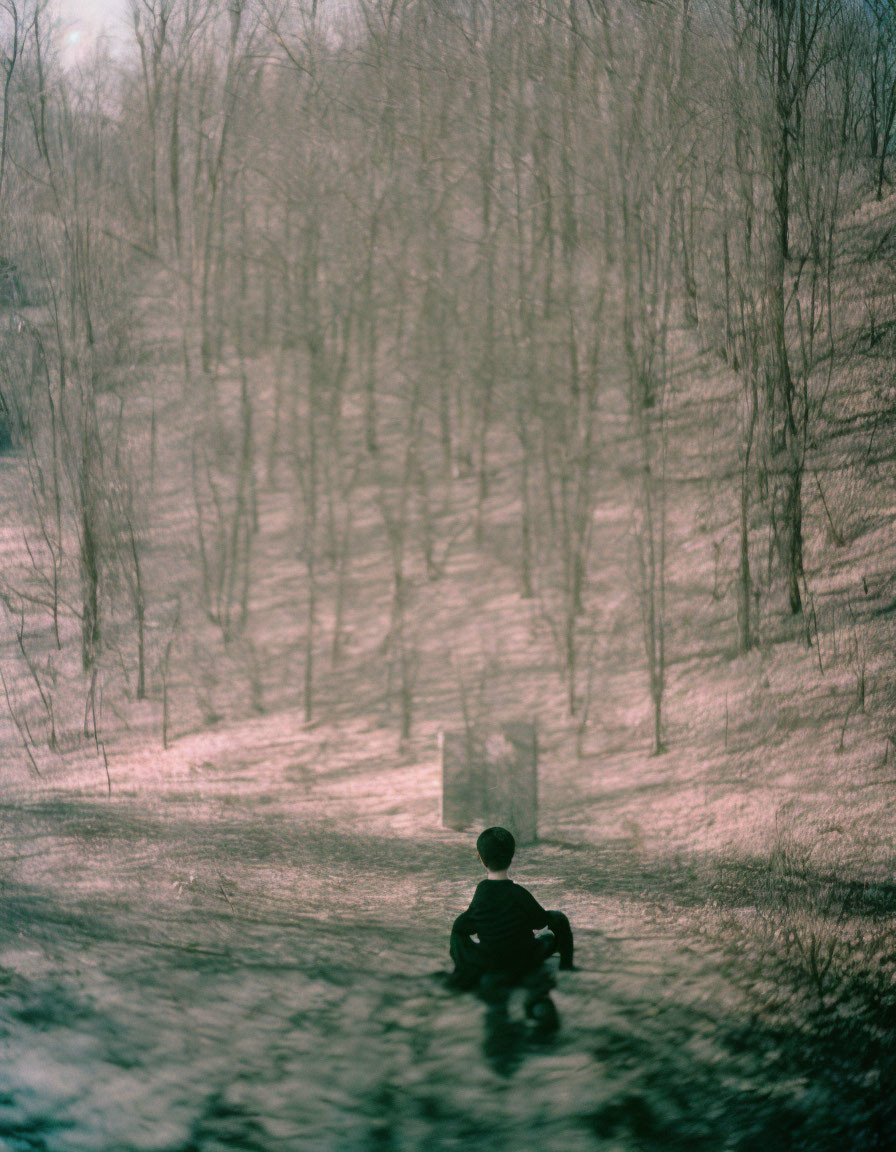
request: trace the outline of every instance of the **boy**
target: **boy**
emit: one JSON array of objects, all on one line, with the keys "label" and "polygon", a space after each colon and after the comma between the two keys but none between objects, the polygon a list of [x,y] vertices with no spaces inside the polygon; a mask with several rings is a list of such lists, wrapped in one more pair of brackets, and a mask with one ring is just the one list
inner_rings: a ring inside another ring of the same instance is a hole
[{"label": "boy", "polygon": [[[545,910],[526,889],[510,880],[507,873],[515,851],[514,836],[505,828],[493,827],[483,831],[477,839],[477,852],[488,876],[478,884],[469,908],[454,921],[450,941],[450,955],[456,966],[449,983],[456,988],[473,989],[497,981],[508,984],[527,981],[555,951],[559,953],[561,969],[573,969],[573,940],[568,918],[561,912]],[[545,928],[551,930],[536,937],[533,932]],[[475,934],[479,939],[478,944],[470,938]]]}]

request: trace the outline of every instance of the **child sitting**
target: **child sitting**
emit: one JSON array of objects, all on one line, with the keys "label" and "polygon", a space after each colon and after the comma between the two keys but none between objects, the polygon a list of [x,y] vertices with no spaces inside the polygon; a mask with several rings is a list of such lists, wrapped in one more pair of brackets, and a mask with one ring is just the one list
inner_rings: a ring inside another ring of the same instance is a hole
[{"label": "child sitting", "polygon": [[[483,830],[477,841],[477,852],[488,876],[478,884],[470,906],[454,921],[450,941],[450,954],[456,968],[449,981],[453,987],[464,989],[479,988],[484,976],[487,984],[498,980],[510,984],[520,982],[539,969],[548,956],[559,952],[561,969],[573,969],[573,939],[568,919],[562,912],[544,910],[526,889],[510,880],[507,873],[515,851],[515,839],[509,831],[499,826]],[[537,937],[534,933],[542,929],[550,929]],[[478,943],[471,938],[475,933]]]}]

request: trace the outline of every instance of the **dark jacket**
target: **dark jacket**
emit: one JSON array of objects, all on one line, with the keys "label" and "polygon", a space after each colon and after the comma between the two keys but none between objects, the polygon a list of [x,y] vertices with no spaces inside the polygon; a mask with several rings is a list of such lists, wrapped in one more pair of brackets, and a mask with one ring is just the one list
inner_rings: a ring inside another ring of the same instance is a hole
[{"label": "dark jacket", "polygon": [[455,920],[452,931],[465,936],[476,934],[480,940],[482,965],[489,971],[506,970],[525,967],[536,948],[532,932],[547,927],[548,914],[526,889],[510,880],[497,880],[485,879],[478,884],[469,908]]}]

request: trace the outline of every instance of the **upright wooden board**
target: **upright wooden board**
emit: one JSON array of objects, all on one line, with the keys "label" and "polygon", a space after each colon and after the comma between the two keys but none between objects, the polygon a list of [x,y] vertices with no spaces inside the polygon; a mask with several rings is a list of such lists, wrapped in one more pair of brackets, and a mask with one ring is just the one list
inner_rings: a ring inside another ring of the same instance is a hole
[{"label": "upright wooden board", "polygon": [[507,827],[520,843],[531,843],[537,839],[537,747],[535,725],[520,721],[505,724],[493,731],[443,732],[441,738],[442,768],[442,806],[441,819],[443,826],[459,830],[496,825]]}]

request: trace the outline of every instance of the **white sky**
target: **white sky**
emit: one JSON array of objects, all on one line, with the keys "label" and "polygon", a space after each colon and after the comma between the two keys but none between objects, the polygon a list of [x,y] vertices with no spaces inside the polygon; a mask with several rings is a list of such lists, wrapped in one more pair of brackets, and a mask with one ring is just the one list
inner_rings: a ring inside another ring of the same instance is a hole
[{"label": "white sky", "polygon": [[59,20],[64,59],[70,63],[77,63],[89,54],[98,38],[105,35],[113,43],[121,38],[123,27],[128,11],[128,0],[51,0],[52,7]]}]

